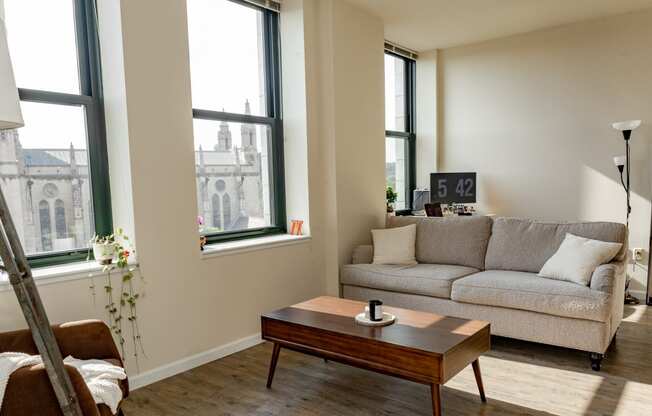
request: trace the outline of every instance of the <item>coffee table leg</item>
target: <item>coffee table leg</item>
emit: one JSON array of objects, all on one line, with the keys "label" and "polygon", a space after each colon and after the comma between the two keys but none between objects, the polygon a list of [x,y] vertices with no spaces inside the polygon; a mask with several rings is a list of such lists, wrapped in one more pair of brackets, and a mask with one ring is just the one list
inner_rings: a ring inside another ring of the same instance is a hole
[{"label": "coffee table leg", "polygon": [[271,388],[272,383],[279,355],[280,349],[281,348],[280,344],[275,343],[274,342],[272,355],[269,370],[267,384],[266,386],[268,389]]},{"label": "coffee table leg", "polygon": [[441,416],[441,404],[440,389],[440,385],[438,384],[431,384],[431,394],[432,400],[433,416]]},{"label": "coffee table leg", "polygon": [[472,364],[473,369],[475,376],[476,382],[478,386],[480,397],[482,402],[487,402],[484,390],[483,384],[480,367],[479,364],[479,359],[476,359]]}]

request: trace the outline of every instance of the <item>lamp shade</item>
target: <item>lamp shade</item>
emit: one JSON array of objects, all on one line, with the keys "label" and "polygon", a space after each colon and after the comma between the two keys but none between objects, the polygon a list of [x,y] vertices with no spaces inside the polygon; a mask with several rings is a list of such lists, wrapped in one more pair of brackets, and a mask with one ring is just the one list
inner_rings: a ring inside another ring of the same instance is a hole
[{"label": "lamp shade", "polygon": [[617,156],[613,158],[613,159],[615,166],[620,167],[625,166],[626,162],[626,156]]},{"label": "lamp shade", "polygon": [[641,125],[641,120],[627,120],[629,121],[624,121],[612,123],[612,127],[617,130],[621,131],[625,131],[629,130],[630,131],[635,129]]},{"label": "lamp shade", "polygon": [[4,21],[0,17],[0,130],[5,129],[21,128],[24,124],[20,108],[18,92],[15,82],[9,52]]}]

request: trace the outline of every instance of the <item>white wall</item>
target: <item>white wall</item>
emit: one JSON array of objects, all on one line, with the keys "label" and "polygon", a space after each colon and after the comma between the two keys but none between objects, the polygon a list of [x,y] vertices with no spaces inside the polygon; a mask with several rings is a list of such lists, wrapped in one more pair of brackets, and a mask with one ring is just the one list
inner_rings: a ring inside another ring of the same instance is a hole
[{"label": "white wall", "polygon": [[[259,332],[260,313],[325,293],[337,293],[337,275],[339,264],[349,257],[352,245],[369,240],[369,228],[382,222],[384,205],[383,44],[382,22],[338,1],[288,0],[283,2],[282,26],[286,163],[289,214],[309,217],[312,239],[305,243],[219,257],[202,258],[198,249],[192,121],[185,2],[177,0],[100,0],[99,4],[113,198],[116,225],[123,225],[135,235],[141,270],[147,282],[139,313],[147,356],[141,363],[141,370],[149,370]],[[39,286],[51,322],[58,322],[103,316],[103,304],[93,305],[86,279]],[[12,292],[0,291],[0,331],[26,326]],[[332,11],[327,17],[319,14],[324,6]],[[128,368],[133,375],[135,368],[131,362]]]},{"label": "white wall", "polygon": [[[650,42],[652,38],[652,10],[559,27],[467,46],[441,50],[438,55],[440,107],[439,168],[443,171],[477,171],[479,183],[479,207],[484,212],[549,220],[604,220],[625,222],[625,196],[611,157],[625,153],[622,135],[611,129],[610,124],[615,121],[639,118],[648,122],[633,134],[631,247],[647,247],[650,223],[650,143],[652,136],[652,90]],[[644,290],[645,274],[637,270],[633,289]]]}]

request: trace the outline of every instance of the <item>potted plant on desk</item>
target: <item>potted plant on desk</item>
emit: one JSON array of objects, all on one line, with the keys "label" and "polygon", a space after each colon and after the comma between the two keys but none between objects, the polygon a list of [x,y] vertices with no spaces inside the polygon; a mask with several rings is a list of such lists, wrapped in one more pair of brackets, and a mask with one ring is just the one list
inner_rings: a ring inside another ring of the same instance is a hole
[{"label": "potted plant on desk", "polygon": [[387,186],[386,191],[386,196],[387,212],[390,213],[394,212],[394,204],[398,198],[398,194],[395,192],[391,186]]},{"label": "potted plant on desk", "polygon": [[116,255],[116,243],[113,235],[105,236],[101,236],[95,235],[91,241],[92,247],[93,255],[96,261],[101,265],[110,265]]}]

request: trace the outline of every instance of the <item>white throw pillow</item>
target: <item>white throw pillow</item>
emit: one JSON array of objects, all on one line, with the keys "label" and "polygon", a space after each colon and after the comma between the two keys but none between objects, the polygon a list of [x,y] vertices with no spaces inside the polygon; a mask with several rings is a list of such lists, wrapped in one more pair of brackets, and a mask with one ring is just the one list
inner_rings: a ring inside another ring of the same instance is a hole
[{"label": "white throw pillow", "polygon": [[589,285],[593,271],[600,265],[607,263],[613,259],[622,247],[622,243],[615,243],[589,239],[577,236],[567,233],[564,240],[555,254],[545,262],[538,276],[559,280],[567,281],[587,286]]},{"label": "white throw pillow", "polygon": [[415,252],[416,232],[416,223],[402,227],[376,230],[372,230],[372,236],[374,249],[373,264],[411,265],[416,264]]}]

